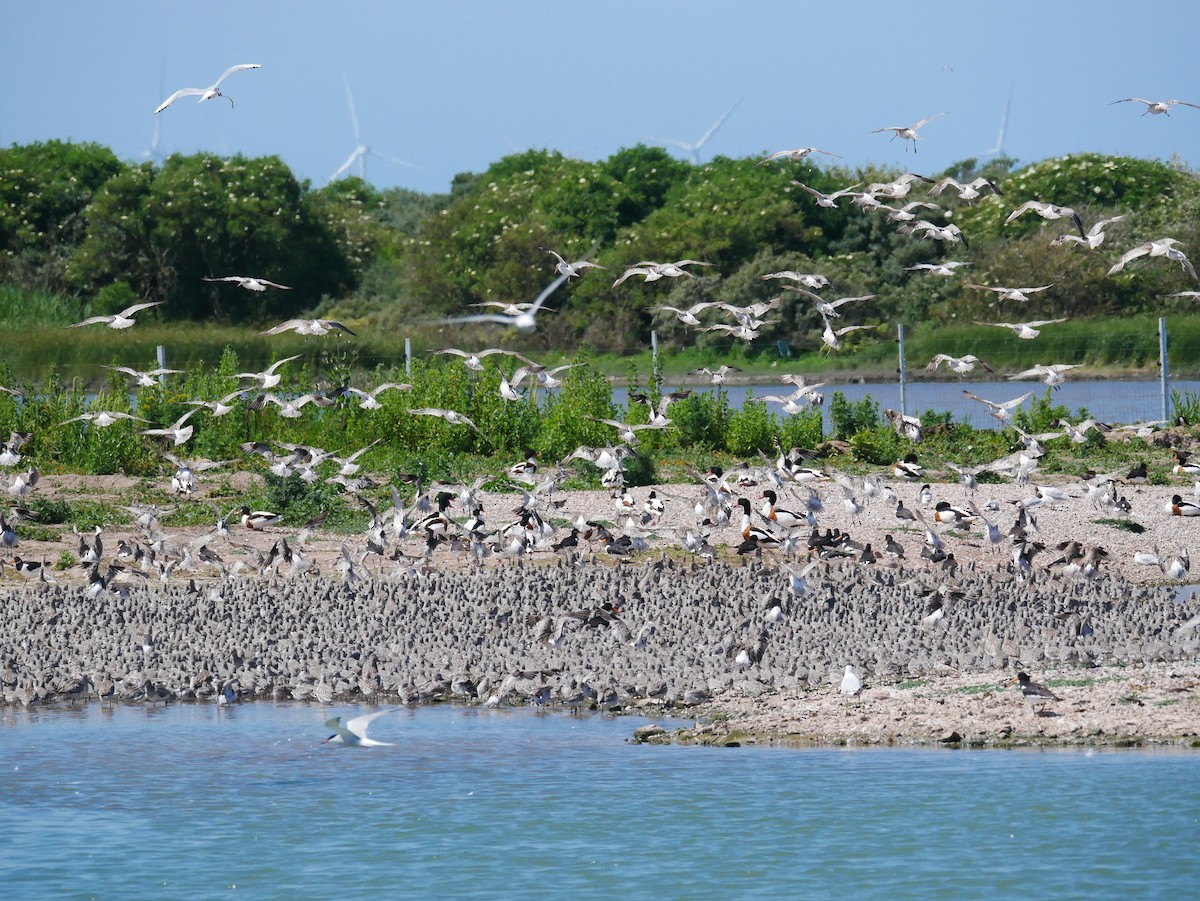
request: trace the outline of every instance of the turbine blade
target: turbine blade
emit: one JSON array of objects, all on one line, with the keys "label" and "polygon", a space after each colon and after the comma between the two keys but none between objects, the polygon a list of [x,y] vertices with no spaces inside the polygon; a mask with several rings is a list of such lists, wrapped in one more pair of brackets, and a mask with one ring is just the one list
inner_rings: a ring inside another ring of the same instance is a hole
[{"label": "turbine blade", "polygon": [[344,174],[362,154],[363,148],[357,147],[346,160],[329,178],[329,182],[336,180]]},{"label": "turbine blade", "polygon": [[693,150],[698,151],[711,138],[738,106],[744,97],[738,99],[704,134],[695,144]]},{"label": "turbine blade", "polygon": [[366,153],[384,160],[400,165],[417,169],[421,169],[422,167],[400,159],[385,153],[367,148]]},{"label": "turbine blade", "polygon": [[353,127],[354,136],[356,144],[361,144],[361,138],[359,125],[353,100],[347,77],[344,73],[343,80]]}]

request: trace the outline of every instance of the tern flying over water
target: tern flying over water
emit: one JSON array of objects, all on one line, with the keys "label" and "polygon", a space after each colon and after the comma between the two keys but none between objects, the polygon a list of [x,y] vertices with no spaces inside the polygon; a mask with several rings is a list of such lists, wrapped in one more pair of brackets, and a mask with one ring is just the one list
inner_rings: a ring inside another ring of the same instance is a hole
[{"label": "tern flying over water", "polygon": [[183,96],[200,95],[200,103],[220,96],[229,99],[232,107],[234,101],[222,93],[219,86],[228,77],[238,71],[261,68],[261,64],[240,64],[231,67],[224,72],[216,82],[206,88],[186,88],[178,90],[161,103],[155,110],[155,114],[160,113]]},{"label": "tern flying over water", "polygon": [[964,389],[963,394],[968,398],[984,405],[988,408],[988,413],[998,420],[1004,423],[1012,422],[1013,417],[1013,410],[1030,397],[1033,392],[1028,392],[1016,398],[1000,403],[994,402],[975,395]]},{"label": "tern flying over water", "polygon": [[371,722],[383,716],[397,711],[393,709],[388,709],[347,719],[341,716],[331,718],[325,722],[325,727],[334,730],[334,734],[325,739],[323,743],[339,744],[349,747],[365,747],[392,746],[393,743],[374,740],[368,737],[367,731]]},{"label": "tern flying over water", "polygon": [[1038,378],[1051,389],[1058,389],[1065,381],[1063,373],[1077,367],[1082,364],[1038,364],[1033,367],[1007,377],[1010,380],[1019,380],[1033,378]]}]

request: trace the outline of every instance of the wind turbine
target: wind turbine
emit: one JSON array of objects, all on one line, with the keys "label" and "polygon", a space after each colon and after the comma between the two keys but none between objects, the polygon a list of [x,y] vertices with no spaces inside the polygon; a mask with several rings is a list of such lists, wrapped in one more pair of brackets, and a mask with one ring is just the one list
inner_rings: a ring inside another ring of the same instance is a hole
[{"label": "wind turbine", "polygon": [[[160,129],[162,120],[162,116],[155,116],[151,142],[149,148],[143,151],[140,156],[143,160],[147,160],[155,164],[161,163],[162,157],[159,147],[160,141]],[[161,97],[164,91],[165,77],[165,58],[160,69],[160,85],[156,96]]]},{"label": "wind turbine", "polygon": [[413,164],[373,149],[362,142],[359,124],[347,78],[343,75],[343,80],[353,127],[356,147],[341,166],[330,176],[329,182],[335,181],[347,172],[357,161],[357,173],[360,178],[366,180],[366,169],[365,158],[369,155],[400,165],[415,168],[421,168]]},{"label": "wind turbine", "polygon": [[1013,82],[1010,82],[1010,90],[1002,118],[996,145],[992,148],[984,152],[983,156],[1003,156],[1003,146],[1011,105],[1013,90]]},{"label": "wind turbine", "polygon": [[738,99],[695,143],[689,143],[673,140],[648,139],[654,144],[678,147],[689,155],[693,164],[699,165],[699,151],[713,136],[745,97]]}]

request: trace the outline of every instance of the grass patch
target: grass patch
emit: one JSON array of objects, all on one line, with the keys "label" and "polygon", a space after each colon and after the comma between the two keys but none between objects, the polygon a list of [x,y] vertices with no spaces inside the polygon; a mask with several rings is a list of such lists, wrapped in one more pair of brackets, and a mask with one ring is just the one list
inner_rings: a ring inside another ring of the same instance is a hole
[{"label": "grass patch", "polygon": [[1103,525],[1136,534],[1145,533],[1145,527],[1138,523],[1131,520],[1118,519],[1112,518],[1103,518],[1094,520],[1095,524]]},{"label": "grass patch", "polygon": [[[29,503],[29,509],[37,515],[37,527],[46,527],[46,531],[52,531],[47,527],[55,525],[66,525],[89,529],[98,524],[129,522],[130,518],[127,513],[102,502],[77,499],[49,499],[34,496]],[[31,525],[22,523],[21,533],[24,537]]]},{"label": "grass patch", "polygon": [[1104,683],[1122,681],[1120,676],[1108,676],[1101,678],[1076,678],[1078,679],[1065,678],[1055,679],[1046,681],[1047,687],[1087,687]]},{"label": "grass patch", "polygon": [[62,539],[62,532],[47,526],[36,525],[23,522],[16,527],[17,534],[22,539],[31,541],[48,542],[56,542]]},{"label": "grass patch", "polygon": [[965,694],[967,695],[980,694],[997,691],[1001,687],[994,683],[983,683],[974,685],[962,686],[948,690],[952,694]]},{"label": "grass patch", "polygon": [[930,680],[919,678],[914,678],[903,681],[896,686],[897,688],[902,690],[913,689],[927,685]]}]

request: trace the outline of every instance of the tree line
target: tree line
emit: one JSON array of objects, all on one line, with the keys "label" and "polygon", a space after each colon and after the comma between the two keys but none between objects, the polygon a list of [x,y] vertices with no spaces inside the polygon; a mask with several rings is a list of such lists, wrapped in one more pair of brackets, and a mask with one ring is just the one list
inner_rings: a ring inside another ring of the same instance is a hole
[{"label": "tree line", "polygon": [[[166,300],[159,313],[168,319],[258,324],[316,309],[368,328],[394,329],[488,301],[532,300],[554,276],[552,250],[606,267],[572,280],[549,304],[558,314],[539,318],[538,343],[558,347],[642,348],[652,327],[664,342],[688,346],[718,340],[653,308],[717,300],[742,306],[779,295],[779,284],[760,277],[777,270],[816,272],[830,278],[829,296],[876,294],[846,313],[847,322],[903,322],[914,327],[979,318],[1118,315],[1160,308],[1165,294],[1196,287],[1178,265],[1158,260],[1106,275],[1114,258],[1140,241],[1169,236],[1195,248],[1200,181],[1181,164],[1084,153],[1018,167],[1014,159],[966,160],[928,178],[988,176],[1003,192],[966,203],[947,193],[928,199],[919,183],[907,199],[936,201],[945,210],[920,215],[959,226],[970,249],[902,234],[884,212],[864,212],[843,199],[836,208],[821,208],[794,181],[826,193],[855,184],[891,181],[896,171],[721,157],[698,166],[675,158],[662,149],[638,145],[599,161],[575,160],[553,151],[533,150],[500,159],[484,172],[459,174],[446,194],[427,195],[400,189],[380,191],[353,177],[318,188],[299,180],[279,158],[177,154],[160,163],[127,163],[99,145],[51,141],[0,149],[0,287],[63,295],[81,316],[113,312],[140,300]],[[1074,207],[1085,224],[1122,215],[1098,251],[1050,245],[1051,239],[1074,226],[1027,215],[1008,224],[1007,215],[1027,199]],[[780,305],[771,336],[803,349],[819,344],[821,317],[803,298]],[[712,264],[694,277],[611,285],[624,267],[642,260],[674,260],[684,256]],[[997,310],[995,295],[967,285],[1052,286],[1022,310]],[[202,280],[229,274],[262,276],[295,289],[255,294]],[[937,279],[909,267],[952,258],[970,261],[960,277]]]}]

